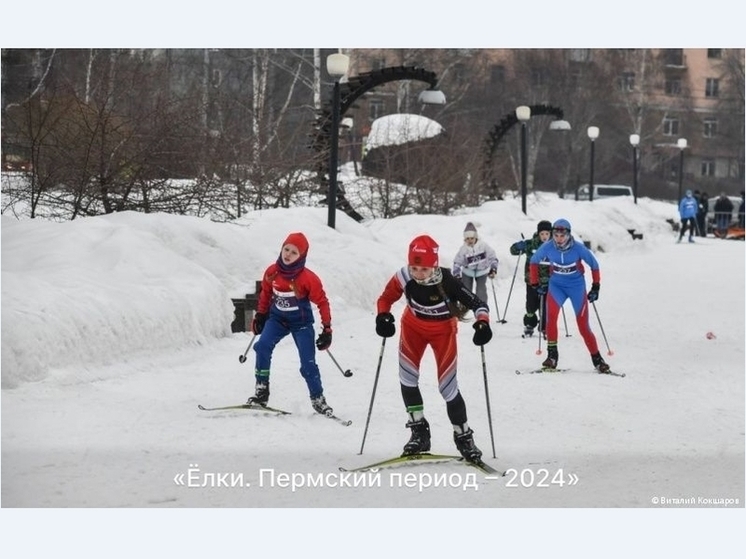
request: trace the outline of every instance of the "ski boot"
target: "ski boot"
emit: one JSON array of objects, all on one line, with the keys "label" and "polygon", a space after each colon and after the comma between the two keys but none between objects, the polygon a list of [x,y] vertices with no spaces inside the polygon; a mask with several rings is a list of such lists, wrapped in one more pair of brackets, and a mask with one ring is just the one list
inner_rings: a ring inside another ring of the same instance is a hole
[{"label": "ski boot", "polygon": [[409,441],[404,446],[402,456],[412,455],[424,453],[429,451],[431,447],[431,436],[429,424],[425,418],[418,420],[411,420],[406,423],[406,427],[411,429],[412,433]]},{"label": "ski boot", "polygon": [[269,382],[257,382],[255,388],[255,395],[247,399],[247,404],[256,405],[266,406],[267,405],[270,392],[269,387]]},{"label": "ski boot", "polygon": [[530,314],[525,314],[523,318],[524,328],[523,338],[532,337],[534,330],[538,324],[538,319],[535,313]]},{"label": "ski boot", "polygon": [[592,361],[595,369],[600,373],[606,374],[610,372],[610,367],[605,361],[599,353],[594,353],[596,354],[591,355]]},{"label": "ski boot", "polygon": [[558,362],[558,351],[556,345],[548,344],[547,351],[547,357],[542,363],[542,368],[549,369],[556,369]]},{"label": "ski boot", "polygon": [[311,399],[313,410],[322,415],[326,415],[331,416],[333,413],[333,409],[327,403],[323,394]]},{"label": "ski boot", "polygon": [[465,426],[466,428],[454,426],[454,441],[458,450],[465,460],[472,462],[477,462],[481,461],[482,451],[476,447],[473,436],[473,430]]}]

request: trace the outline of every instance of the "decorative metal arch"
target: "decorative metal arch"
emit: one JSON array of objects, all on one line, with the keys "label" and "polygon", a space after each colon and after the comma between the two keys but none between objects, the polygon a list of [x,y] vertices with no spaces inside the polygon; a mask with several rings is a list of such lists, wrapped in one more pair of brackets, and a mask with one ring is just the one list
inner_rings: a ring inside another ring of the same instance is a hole
[{"label": "decorative metal arch", "polygon": [[[372,89],[385,83],[403,80],[414,80],[428,83],[433,90],[437,87],[437,77],[435,73],[421,68],[409,66],[398,66],[385,68],[357,75],[340,84],[340,120],[355,101]],[[317,113],[312,134],[311,147],[316,153],[315,162],[318,179],[322,191],[328,191],[327,163],[329,159],[331,147],[332,101],[328,99]],[[362,221],[363,217],[355,211],[346,199],[344,189],[340,187],[335,207],[343,211],[358,222]]]},{"label": "decorative metal arch", "polygon": [[[494,156],[500,141],[503,137],[518,121],[515,110],[503,116],[499,123],[494,126],[487,135],[484,144],[483,179],[483,184],[488,187],[492,185]],[[554,116],[556,120],[564,120],[564,115],[563,110],[558,107],[542,104],[530,105],[531,113],[531,117],[536,116],[549,115]]]}]

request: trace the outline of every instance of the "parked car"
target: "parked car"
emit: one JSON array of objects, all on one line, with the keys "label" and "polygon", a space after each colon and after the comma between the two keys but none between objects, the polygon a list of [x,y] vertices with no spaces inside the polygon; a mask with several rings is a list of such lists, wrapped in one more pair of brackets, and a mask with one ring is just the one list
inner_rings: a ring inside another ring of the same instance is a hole
[{"label": "parked car", "polygon": [[[607,185],[602,184],[593,186],[593,200],[622,196],[632,196],[633,192],[631,187],[622,185]],[[579,187],[577,191],[577,200],[589,200],[589,185],[586,184]]]}]

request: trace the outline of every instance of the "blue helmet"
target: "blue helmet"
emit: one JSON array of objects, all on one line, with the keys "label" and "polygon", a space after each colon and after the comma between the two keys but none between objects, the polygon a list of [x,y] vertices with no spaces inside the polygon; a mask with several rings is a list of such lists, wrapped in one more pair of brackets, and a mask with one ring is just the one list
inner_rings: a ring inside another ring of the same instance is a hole
[{"label": "blue helmet", "polygon": [[552,230],[565,231],[569,234],[571,231],[571,224],[565,219],[557,219],[552,226]]}]

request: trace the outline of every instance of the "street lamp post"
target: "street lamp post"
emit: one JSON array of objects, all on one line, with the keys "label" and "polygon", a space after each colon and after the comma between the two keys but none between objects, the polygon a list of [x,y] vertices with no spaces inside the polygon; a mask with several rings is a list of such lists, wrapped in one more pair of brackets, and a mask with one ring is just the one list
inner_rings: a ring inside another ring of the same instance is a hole
[{"label": "street lamp post", "polygon": [[630,143],[633,149],[633,191],[634,203],[637,204],[638,192],[638,147],[640,140],[640,136],[637,134],[632,134],[629,138]]},{"label": "street lamp post", "polygon": [[593,202],[594,184],[594,173],[595,151],[595,141],[598,137],[600,132],[598,127],[594,126],[590,126],[587,130],[588,137],[591,141],[590,158],[590,166],[589,189],[589,201]]},{"label": "street lamp post", "polygon": [[522,211],[526,216],[527,212],[526,204],[527,192],[527,123],[531,117],[531,110],[529,106],[518,106],[515,111],[516,117],[521,124],[521,205]]},{"label": "street lamp post", "polygon": [[328,227],[335,228],[336,223],[336,207],[338,184],[337,185],[338,163],[338,152],[340,117],[340,79],[347,73],[349,65],[349,56],[340,53],[336,53],[327,56],[327,71],[334,80],[332,107],[332,112],[329,163],[329,188],[327,204],[328,204]]},{"label": "street lamp post", "polygon": [[683,178],[684,155],[684,151],[687,146],[687,140],[684,138],[678,138],[677,145],[680,150],[680,154],[678,179],[678,196],[677,203],[681,200],[682,196]]}]

